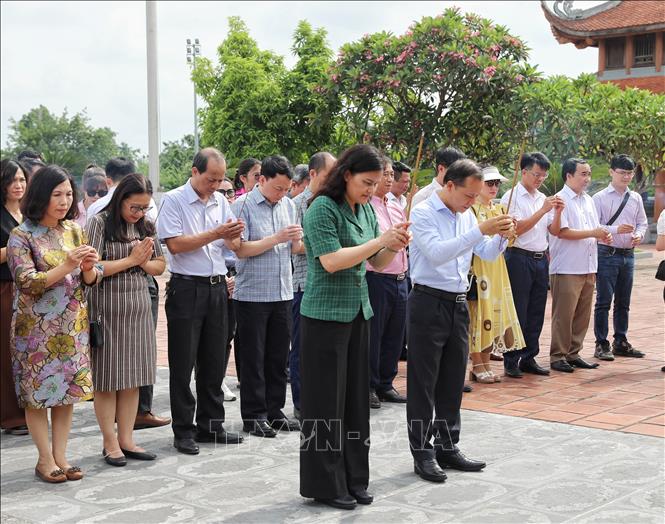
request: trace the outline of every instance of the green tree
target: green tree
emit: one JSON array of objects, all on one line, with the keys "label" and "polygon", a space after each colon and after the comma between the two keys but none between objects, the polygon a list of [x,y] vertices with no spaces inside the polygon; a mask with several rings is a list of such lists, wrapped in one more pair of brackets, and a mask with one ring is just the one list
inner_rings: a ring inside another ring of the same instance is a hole
[{"label": "green tree", "polygon": [[66,110],[59,116],[52,113],[41,104],[22,116],[19,120],[10,119],[7,145],[2,155],[16,155],[24,149],[31,149],[40,152],[48,163],[53,163],[64,167],[74,174],[80,175],[88,164],[92,162],[102,165],[113,156],[127,156],[135,160],[139,153],[124,143],[118,145],[115,139],[116,133],[107,127],[97,128],[91,126],[85,110],[70,117]]},{"label": "green tree", "polygon": [[414,160],[421,133],[424,133],[424,159],[431,159],[437,146],[443,143],[453,143],[469,151],[479,160],[502,164],[515,155],[526,126],[521,119],[523,104],[517,93],[518,86],[539,78],[536,70],[527,64],[528,50],[521,40],[509,34],[506,28],[473,14],[462,15],[455,7],[436,17],[426,17],[417,22],[403,35],[397,36],[384,32],[366,35],[358,41],[344,45],[330,74],[327,92],[342,99],[341,115],[348,134],[356,141],[364,140],[367,133],[373,142],[410,161]]},{"label": "green tree", "polygon": [[162,189],[166,191],[180,186],[186,182],[191,173],[192,160],[195,154],[194,149],[194,140],[193,135],[189,134],[177,141],[172,141],[164,142],[162,150],[160,154],[160,182]]}]

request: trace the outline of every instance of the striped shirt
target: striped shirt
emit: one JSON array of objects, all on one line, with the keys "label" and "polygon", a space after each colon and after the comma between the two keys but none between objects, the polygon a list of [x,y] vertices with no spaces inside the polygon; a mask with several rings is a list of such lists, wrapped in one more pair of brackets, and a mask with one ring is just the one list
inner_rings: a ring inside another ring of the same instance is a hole
[{"label": "striped shirt", "polygon": [[[305,287],[307,272],[307,258],[305,254],[292,254],[293,274],[293,292],[304,291]],[[296,223],[302,225],[303,221],[303,217],[308,206],[308,201],[312,196],[312,192],[308,186],[304,191],[293,199],[293,202],[296,208]]]}]

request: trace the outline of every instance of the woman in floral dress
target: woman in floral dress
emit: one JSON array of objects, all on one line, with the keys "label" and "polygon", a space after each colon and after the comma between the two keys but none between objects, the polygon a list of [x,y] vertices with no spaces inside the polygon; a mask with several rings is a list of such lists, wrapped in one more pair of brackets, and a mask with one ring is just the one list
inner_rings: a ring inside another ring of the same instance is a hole
[{"label": "woman in floral dress", "polygon": [[[72,219],[76,218],[77,204],[75,183],[64,169],[51,165],[40,169],[34,176],[21,203],[24,222],[12,231],[7,245],[7,259],[16,287],[11,336],[12,368],[19,405],[25,408],[26,422],[39,453],[35,474],[42,480],[53,483],[80,479],[83,475],[79,467],[70,465],[65,456],[74,403],[92,398],[92,379],[88,346],[89,326],[84,286],[98,283],[103,277],[96,250],[87,244],[83,230]],[[49,440],[47,409],[51,407],[52,445]]]}]

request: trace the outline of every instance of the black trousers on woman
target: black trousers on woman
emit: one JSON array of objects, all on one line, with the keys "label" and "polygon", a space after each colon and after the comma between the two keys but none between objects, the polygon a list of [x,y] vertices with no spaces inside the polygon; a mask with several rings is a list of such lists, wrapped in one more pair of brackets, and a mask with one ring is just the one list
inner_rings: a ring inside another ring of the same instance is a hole
[{"label": "black trousers on woman", "polygon": [[301,414],[303,419],[300,455],[300,494],[309,498],[336,498],[347,494],[351,491],[360,491],[367,488],[369,480],[369,356],[369,323],[361,313],[351,323],[323,321],[301,316],[300,374],[301,380]]}]

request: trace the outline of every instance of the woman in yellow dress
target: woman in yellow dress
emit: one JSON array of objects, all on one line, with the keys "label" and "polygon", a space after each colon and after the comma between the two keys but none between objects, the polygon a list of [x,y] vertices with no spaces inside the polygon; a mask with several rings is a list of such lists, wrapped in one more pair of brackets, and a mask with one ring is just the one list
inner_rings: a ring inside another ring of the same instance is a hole
[{"label": "woman in yellow dress", "polygon": [[[490,356],[492,352],[501,353],[522,348],[525,344],[515,308],[504,256],[503,254],[493,261],[485,261],[474,255],[472,265],[472,272],[476,278],[477,298],[469,299],[468,304],[470,316],[470,354],[473,365],[469,379],[484,383],[501,382],[501,376],[493,373],[490,366]],[[507,180],[494,166],[483,168],[484,182],[482,191],[472,209],[479,223],[505,213],[504,206],[491,202],[496,197],[501,183]]]}]

